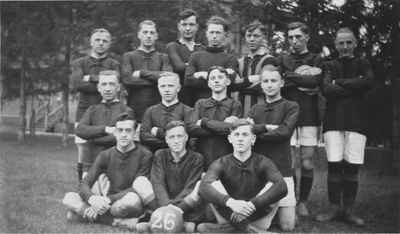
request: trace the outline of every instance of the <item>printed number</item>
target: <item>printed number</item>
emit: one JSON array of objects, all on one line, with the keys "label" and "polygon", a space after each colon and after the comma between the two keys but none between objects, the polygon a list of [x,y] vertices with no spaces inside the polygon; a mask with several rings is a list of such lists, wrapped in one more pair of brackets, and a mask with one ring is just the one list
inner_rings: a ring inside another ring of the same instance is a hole
[{"label": "printed number", "polygon": [[171,213],[169,213],[165,214],[164,219],[163,218],[161,214],[162,213],[156,213],[155,221],[152,225],[152,228],[163,228],[163,227],[167,230],[172,230],[176,225],[175,221],[174,220],[176,216],[175,214]]}]

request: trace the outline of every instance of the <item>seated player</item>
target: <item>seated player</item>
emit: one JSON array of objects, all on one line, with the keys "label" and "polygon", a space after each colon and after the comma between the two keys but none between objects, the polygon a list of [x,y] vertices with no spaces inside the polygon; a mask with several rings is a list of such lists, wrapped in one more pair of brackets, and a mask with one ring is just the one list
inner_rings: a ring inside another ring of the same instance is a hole
[{"label": "seated player", "polygon": [[[153,156],[150,152],[140,147],[136,146],[133,140],[136,123],[132,115],[128,113],[122,113],[117,117],[114,135],[115,135],[117,142],[116,146],[100,153],[88,173],[81,181],[79,187],[79,192],[69,192],[64,196],[63,203],[69,210],[67,216],[67,220],[72,220],[96,222],[134,229],[139,217],[144,213],[144,206],[152,209],[156,208],[156,203],[151,183],[148,179],[152,162]],[[101,177],[105,177],[103,186],[96,182]]]},{"label": "seated player", "polygon": [[131,112],[131,108],[119,101],[117,96],[120,89],[119,75],[117,71],[107,70],[99,73],[97,88],[102,98],[102,100],[100,104],[90,106],[85,112],[82,118],[77,125],[75,132],[77,136],[88,141],[86,146],[90,149],[82,155],[81,161],[83,165],[83,177],[86,175],[99,153],[115,145],[116,141],[114,134],[115,126],[115,120],[120,113]]},{"label": "seated player", "polygon": [[257,137],[254,147],[255,152],[266,156],[274,162],[283,177],[288,189],[288,194],[277,203],[279,207],[278,212],[280,228],[284,231],[291,231],[295,228],[296,218],[295,208],[296,206],[295,190],[291,157],[290,139],[296,126],[299,114],[299,107],[297,103],[282,98],[280,92],[284,82],[279,72],[271,66],[264,66],[261,72],[261,86],[265,95],[265,102],[261,104],[257,104],[252,107],[248,114],[249,119],[255,124],[254,127]]},{"label": "seated player", "polygon": [[[211,211],[210,207],[202,203],[197,193],[197,188],[196,184],[201,178],[203,170],[204,159],[201,154],[186,149],[186,143],[188,139],[188,135],[186,131],[184,122],[180,121],[172,121],[165,126],[165,139],[169,148],[165,149],[161,149],[156,152],[153,162],[151,174],[151,180],[158,205],[163,208],[164,212],[159,212],[155,211],[152,216],[163,216],[162,220],[168,216],[178,216],[183,215],[183,220],[189,222],[193,222],[197,223],[210,221],[214,220],[214,216]],[[155,222],[145,223],[141,223],[142,227],[137,227],[138,231],[148,232],[152,231],[163,232],[169,228],[174,228],[182,223],[176,218],[170,218],[169,225],[161,221],[157,222],[157,217]],[[179,210],[179,214],[169,215],[170,212],[175,213]],[[192,231],[194,231],[194,223],[191,223]],[[188,222],[184,226],[189,227]],[[162,230],[156,228],[164,228]],[[185,231],[189,231],[187,228]]]},{"label": "seated player", "polygon": [[206,99],[202,99],[197,102],[194,109],[187,120],[187,126],[190,137],[197,138],[195,145],[195,151],[203,155],[205,159],[205,165],[204,170],[206,171],[209,165],[215,160],[222,156],[232,152],[232,146],[228,141],[227,136],[231,127],[231,123],[242,116],[242,107],[239,101],[233,100],[227,96],[227,88],[231,83],[228,77],[228,72],[222,66],[214,66],[209,69],[207,77],[208,85],[212,92],[212,96]]},{"label": "seated player", "polygon": [[150,148],[153,153],[159,149],[167,148],[168,146],[165,140],[164,127],[170,122],[174,120],[184,120],[185,116],[188,115],[192,108],[182,103],[178,100],[178,93],[181,87],[179,77],[176,73],[164,72],[158,80],[158,89],[162,99],[161,103],[155,105],[148,108],[144,113],[142,125],[140,129],[140,140],[142,144]]},{"label": "seated player", "polygon": [[232,128],[228,138],[234,149],[232,153],[222,157],[213,162],[206,174],[202,179],[199,190],[199,195],[216,206],[215,213],[219,224],[207,223],[203,223],[198,226],[197,231],[203,233],[255,232],[265,232],[268,228],[277,210],[276,202],[286,195],[287,191],[285,181],[273,162],[265,156],[257,154],[252,151],[252,145],[255,143],[256,137],[253,131],[253,127],[251,123],[244,119],[240,119],[232,123]]}]

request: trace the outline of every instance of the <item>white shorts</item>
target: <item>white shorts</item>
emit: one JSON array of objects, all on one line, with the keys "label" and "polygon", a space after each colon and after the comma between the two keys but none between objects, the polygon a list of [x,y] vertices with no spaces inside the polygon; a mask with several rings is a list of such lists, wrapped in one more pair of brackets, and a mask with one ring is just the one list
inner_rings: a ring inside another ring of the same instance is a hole
[{"label": "white shorts", "polygon": [[295,145],[306,146],[317,146],[318,142],[318,127],[316,126],[304,126],[300,127],[297,127],[294,131],[290,141],[291,146],[297,146]]},{"label": "white shorts", "polygon": [[288,192],[287,195],[280,200],[278,202],[278,206],[281,207],[295,207],[296,205],[295,189],[293,177],[284,177],[285,183],[286,183]]},{"label": "white shorts", "polygon": [[[75,134],[75,143],[78,144],[83,144],[87,142],[88,141],[79,137]],[[78,124],[78,122],[76,122],[75,125],[75,130]]]},{"label": "white shorts", "polygon": [[329,162],[339,162],[343,160],[343,159],[350,163],[357,164],[363,164],[364,160],[364,153],[366,142],[366,136],[356,132],[350,131],[328,131],[324,133],[325,148],[327,157]]}]

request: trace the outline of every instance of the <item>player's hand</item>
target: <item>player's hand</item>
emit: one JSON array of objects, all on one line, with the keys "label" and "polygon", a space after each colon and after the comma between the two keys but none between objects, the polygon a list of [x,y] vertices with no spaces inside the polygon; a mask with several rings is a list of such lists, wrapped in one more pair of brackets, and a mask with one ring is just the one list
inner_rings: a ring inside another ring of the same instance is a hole
[{"label": "player's hand", "polygon": [[225,69],[228,74],[231,75],[232,75],[236,73],[236,71],[235,71],[231,68],[227,68]]},{"label": "player's hand", "polygon": [[317,67],[311,67],[309,70],[310,72],[313,76],[318,75],[322,73],[322,69]]},{"label": "player's hand", "polygon": [[280,126],[278,125],[273,125],[267,124],[266,127],[268,131],[270,131],[274,130]]},{"label": "player's hand", "polygon": [[168,206],[169,207],[176,210],[182,214],[184,213],[182,209],[174,205],[170,204],[166,206]]},{"label": "player's hand", "polygon": [[85,75],[83,78],[83,80],[89,82],[90,78],[90,75]]},{"label": "player's hand", "polygon": [[230,220],[234,223],[238,223],[242,221],[248,217],[246,217],[240,214],[233,212],[231,215]]},{"label": "player's hand", "polygon": [[238,117],[234,116],[230,116],[226,118],[225,118],[224,122],[231,123],[232,123],[237,120],[238,120]]},{"label": "player's hand", "polygon": [[156,136],[157,135],[158,127],[152,127],[151,132],[152,135]]},{"label": "player's hand", "polygon": [[249,82],[254,83],[258,83],[262,80],[261,79],[260,75],[250,75],[252,76],[248,76],[248,78]]},{"label": "player's hand", "polygon": [[115,127],[110,127],[106,126],[105,128],[105,132],[110,135],[114,134],[115,130]]},{"label": "player's hand", "polygon": [[255,209],[254,205],[250,204],[247,202],[243,200],[237,200],[230,198],[226,203],[226,204],[232,211],[242,215],[246,217],[250,216],[255,210]]},{"label": "player's hand", "polygon": [[132,77],[135,78],[140,78],[140,71],[135,71],[132,73]]},{"label": "player's hand", "polygon": [[236,74],[234,81],[235,84],[239,84],[244,83],[244,78],[242,78],[238,75],[240,74]]},{"label": "player's hand", "polygon": [[207,80],[207,77],[208,73],[204,71],[199,71],[201,72],[195,72],[193,76],[197,79],[201,78]]},{"label": "player's hand", "polygon": [[98,214],[93,208],[94,207],[89,207],[85,209],[83,217],[86,219],[90,222],[94,222],[97,218]]},{"label": "player's hand", "polygon": [[201,126],[201,119],[199,119],[198,121],[197,119],[196,125]]},{"label": "player's hand", "polygon": [[254,125],[255,124],[254,119],[253,119],[249,117],[247,117],[246,120],[247,121]]},{"label": "player's hand", "polygon": [[88,202],[93,208],[96,212],[100,214],[104,214],[109,208],[110,210],[110,204],[111,202],[109,198],[102,196],[101,196],[94,195],[89,198]]}]

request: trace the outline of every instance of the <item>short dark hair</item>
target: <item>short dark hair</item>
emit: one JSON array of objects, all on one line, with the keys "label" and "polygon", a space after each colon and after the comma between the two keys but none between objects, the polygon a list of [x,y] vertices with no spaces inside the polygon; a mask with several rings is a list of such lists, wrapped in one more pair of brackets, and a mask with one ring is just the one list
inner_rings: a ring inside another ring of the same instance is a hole
[{"label": "short dark hair", "polygon": [[307,25],[303,24],[305,23],[299,22],[293,22],[289,23],[287,27],[289,32],[289,30],[294,30],[298,28],[304,33],[307,34],[309,34],[309,30],[307,26]]},{"label": "short dark hair", "polygon": [[339,28],[336,33],[336,38],[338,34],[341,33],[349,33],[353,34],[353,35],[356,40],[356,37],[354,31],[348,27],[341,27],[343,28]]},{"label": "short dark hair", "polygon": [[232,123],[230,128],[229,129],[230,133],[231,133],[235,130],[241,126],[248,126],[246,125],[250,126],[251,131],[254,135],[254,128],[252,123],[251,123],[247,120],[243,118],[239,118],[241,119],[238,119],[233,122]]},{"label": "short dark hair", "polygon": [[184,122],[180,120],[174,120],[170,122],[164,127],[164,132],[166,136],[167,132],[168,131],[174,128],[179,127],[183,127],[185,131],[185,133],[187,133],[186,126]]},{"label": "short dark hair", "polygon": [[154,21],[150,20],[145,20],[141,22],[138,27],[138,31],[140,31],[143,25],[151,25],[155,27],[156,32],[158,32],[156,23]]},{"label": "short dark hair", "polygon": [[111,37],[111,33],[106,29],[104,28],[97,28],[95,29],[91,32],[90,37],[94,34],[98,32],[101,32],[110,34]]},{"label": "short dark hair", "polygon": [[264,25],[259,22],[253,22],[255,23],[250,23],[250,24],[246,26],[245,30],[245,34],[247,32],[253,32],[257,29],[259,29],[262,33],[265,36],[267,32],[267,30],[265,26],[266,25]]},{"label": "short dark hair", "polygon": [[220,66],[213,66],[209,68],[207,74],[207,80],[209,79],[210,73],[214,70],[218,70],[222,73],[224,73],[229,79],[229,77],[228,73],[224,67]]},{"label": "short dark hair", "polygon": [[102,76],[106,76],[115,75],[117,78],[119,82],[120,80],[120,75],[117,71],[111,70],[107,70],[99,72],[99,77]]},{"label": "short dark hair", "polygon": [[207,21],[206,26],[206,30],[208,30],[209,25],[212,24],[217,24],[222,25],[225,32],[228,32],[229,28],[229,26],[227,20],[219,16],[211,16],[211,18]]},{"label": "short dark hair", "polygon": [[182,20],[184,20],[192,16],[195,16],[196,20],[196,24],[197,22],[198,14],[192,9],[183,9],[183,10],[179,12],[178,19],[178,23]]},{"label": "short dark hair", "polygon": [[115,123],[122,121],[130,120],[134,121],[134,128],[135,130],[137,126],[137,122],[135,118],[134,112],[132,110],[128,110],[128,111],[121,113],[118,115],[115,121]]}]

